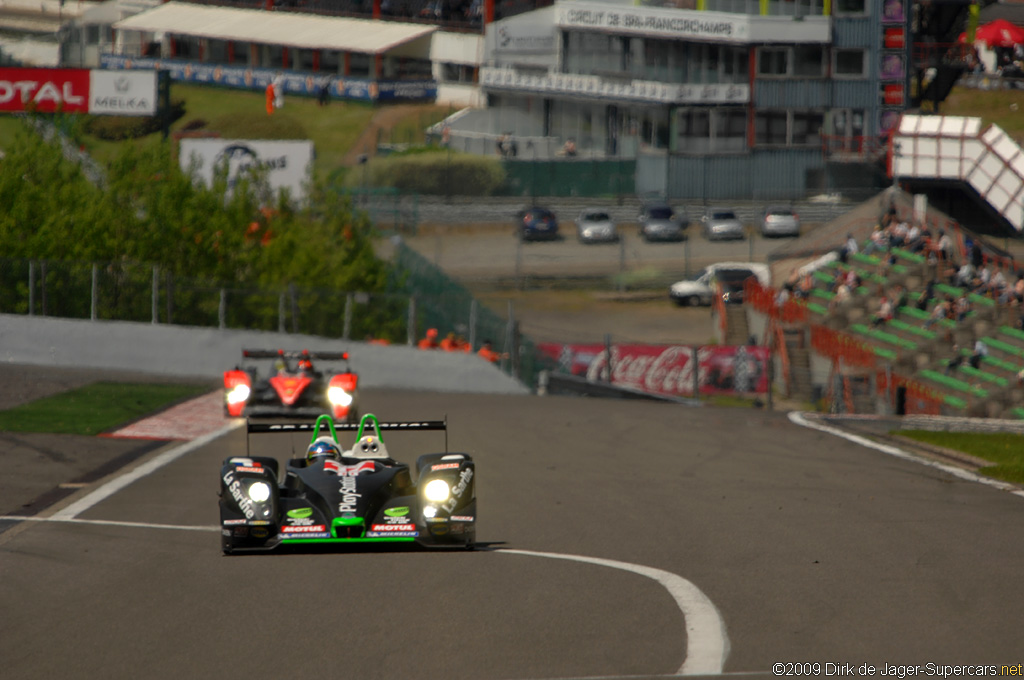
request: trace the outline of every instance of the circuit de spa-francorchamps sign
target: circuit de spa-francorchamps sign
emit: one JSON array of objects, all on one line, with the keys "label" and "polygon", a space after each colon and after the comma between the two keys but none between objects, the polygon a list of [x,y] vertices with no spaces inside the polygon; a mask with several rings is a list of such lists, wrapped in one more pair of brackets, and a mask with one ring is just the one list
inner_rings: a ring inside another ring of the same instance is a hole
[{"label": "circuit de spa-francorchamps sign", "polygon": [[0,68],[0,113],[36,112],[45,113],[84,113],[96,115],[151,116],[158,112],[158,71],[126,71],[91,69],[39,68],[5,68]]}]

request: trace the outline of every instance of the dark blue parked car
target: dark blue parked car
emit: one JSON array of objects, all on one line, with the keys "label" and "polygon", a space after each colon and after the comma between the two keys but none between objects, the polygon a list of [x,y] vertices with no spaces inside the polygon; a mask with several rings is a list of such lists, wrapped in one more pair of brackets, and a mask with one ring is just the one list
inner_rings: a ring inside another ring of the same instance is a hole
[{"label": "dark blue parked car", "polygon": [[553,240],[559,238],[558,229],[558,222],[554,213],[546,208],[534,206],[519,213],[517,231],[523,240]]}]

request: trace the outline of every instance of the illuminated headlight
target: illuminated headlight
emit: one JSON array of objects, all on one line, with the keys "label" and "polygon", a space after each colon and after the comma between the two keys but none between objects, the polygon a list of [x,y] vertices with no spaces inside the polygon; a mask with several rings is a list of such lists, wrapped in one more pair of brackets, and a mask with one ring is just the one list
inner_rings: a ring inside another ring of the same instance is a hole
[{"label": "illuminated headlight", "polygon": [[251,499],[256,502],[262,502],[267,500],[270,496],[270,486],[264,482],[259,481],[250,485],[248,489],[248,494]]},{"label": "illuminated headlight", "polygon": [[423,512],[424,517],[429,518],[434,518],[437,514],[437,508],[433,506],[427,505],[429,506],[424,507]]},{"label": "illuminated headlight", "polygon": [[347,392],[342,388],[338,386],[330,386],[327,392],[328,399],[332,405],[348,406],[352,404],[353,399],[352,395]]},{"label": "illuminated headlight", "polygon": [[449,485],[444,480],[436,479],[429,482],[424,489],[424,494],[427,500],[434,502],[441,502],[445,501],[449,498],[450,490]]},{"label": "illuminated headlight", "polygon": [[242,383],[237,385],[228,392],[227,399],[228,403],[234,404],[246,402],[250,394],[250,389],[248,385]]}]

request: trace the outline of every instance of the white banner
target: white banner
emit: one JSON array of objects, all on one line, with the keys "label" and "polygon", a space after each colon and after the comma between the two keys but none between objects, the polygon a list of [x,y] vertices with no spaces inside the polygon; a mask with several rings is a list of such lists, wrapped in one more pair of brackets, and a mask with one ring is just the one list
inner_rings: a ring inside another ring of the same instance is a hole
[{"label": "white banner", "polygon": [[157,94],[157,71],[142,71],[90,70],[89,113],[97,115],[127,115],[150,116],[156,114],[158,105]]},{"label": "white banner", "polygon": [[209,186],[212,182],[215,168],[227,162],[229,183],[232,187],[244,172],[254,167],[266,168],[269,185],[275,192],[285,187],[293,200],[304,200],[306,196],[306,184],[309,180],[313,155],[313,142],[308,140],[278,141],[255,140],[196,139],[185,138],[180,141],[179,160],[182,169],[187,172],[193,159],[197,160],[199,177]]}]

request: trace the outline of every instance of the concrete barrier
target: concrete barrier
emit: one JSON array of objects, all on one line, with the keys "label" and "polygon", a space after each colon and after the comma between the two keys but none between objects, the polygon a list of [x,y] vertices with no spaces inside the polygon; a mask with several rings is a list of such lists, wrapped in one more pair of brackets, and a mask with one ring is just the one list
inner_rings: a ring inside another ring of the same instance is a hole
[{"label": "concrete barrier", "polygon": [[349,351],[352,368],[359,374],[361,387],[500,394],[529,394],[526,387],[476,355],[422,350],[400,345],[384,346],[305,335],[253,331],[229,330],[130,322],[74,320],[43,317],[0,314],[0,359],[3,363],[137,371],[151,374],[203,378],[217,378],[240,362],[242,348],[300,350]]}]

